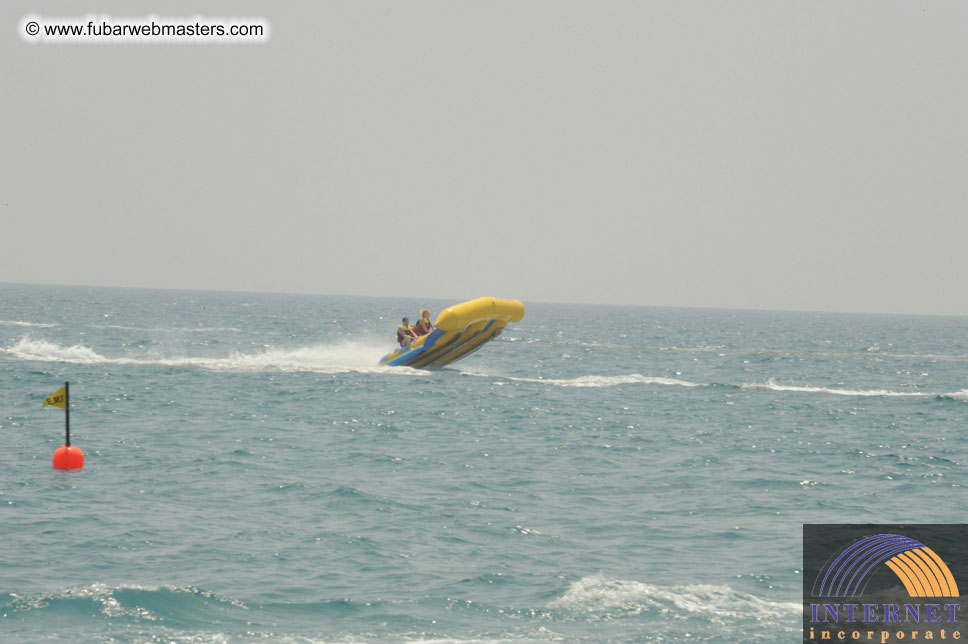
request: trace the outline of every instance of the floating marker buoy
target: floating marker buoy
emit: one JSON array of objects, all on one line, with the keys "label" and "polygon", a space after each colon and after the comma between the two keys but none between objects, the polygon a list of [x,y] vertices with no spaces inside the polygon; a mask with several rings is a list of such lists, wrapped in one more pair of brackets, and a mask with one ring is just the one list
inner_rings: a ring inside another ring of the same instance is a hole
[{"label": "floating marker buoy", "polygon": [[57,469],[79,469],[84,467],[84,453],[77,447],[70,444],[70,419],[69,382],[65,382],[65,386],[47,398],[44,403],[44,407],[51,406],[60,407],[65,410],[65,443],[56,450],[53,456],[53,467]]},{"label": "floating marker buoy", "polygon": [[84,456],[82,450],[76,446],[72,445],[62,445],[57,449],[53,455],[53,467],[57,469],[79,469],[84,467]]}]

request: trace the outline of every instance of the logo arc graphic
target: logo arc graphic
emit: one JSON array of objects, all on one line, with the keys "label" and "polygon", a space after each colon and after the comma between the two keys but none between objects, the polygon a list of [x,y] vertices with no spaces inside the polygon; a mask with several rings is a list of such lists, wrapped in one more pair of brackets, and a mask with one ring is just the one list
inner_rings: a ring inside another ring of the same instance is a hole
[{"label": "logo arc graphic", "polygon": [[884,564],[896,575],[911,597],[959,597],[958,589],[950,570],[937,554],[920,542],[898,534],[878,534],[863,538],[841,549],[818,574],[814,589],[814,597],[855,597],[862,594],[871,576],[880,565]]}]

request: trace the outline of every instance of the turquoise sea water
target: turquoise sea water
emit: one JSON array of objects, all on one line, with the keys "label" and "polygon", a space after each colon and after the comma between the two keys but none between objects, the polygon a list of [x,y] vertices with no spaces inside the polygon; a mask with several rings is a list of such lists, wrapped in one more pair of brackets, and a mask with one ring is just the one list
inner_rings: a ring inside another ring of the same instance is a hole
[{"label": "turquoise sea water", "polygon": [[[575,306],[526,302],[526,317],[472,357],[437,373],[378,367],[401,316],[455,302],[362,298],[0,285],[0,642],[352,643],[391,642],[796,642],[801,638],[801,525],[806,522],[961,522],[952,512],[964,498],[968,396],[968,319]],[[63,411],[41,403],[70,380],[72,441],[86,453],[84,470],[54,471],[50,456],[63,439]]]}]

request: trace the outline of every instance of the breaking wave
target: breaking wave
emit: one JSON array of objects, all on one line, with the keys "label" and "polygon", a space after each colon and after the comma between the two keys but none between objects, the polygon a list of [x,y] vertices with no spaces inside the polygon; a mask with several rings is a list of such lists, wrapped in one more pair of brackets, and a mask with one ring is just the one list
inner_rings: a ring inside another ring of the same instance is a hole
[{"label": "breaking wave", "polygon": [[708,619],[714,623],[723,624],[749,620],[768,624],[788,626],[792,623],[799,628],[796,618],[802,611],[802,605],[794,602],[769,601],[750,594],[737,591],[727,586],[702,584],[664,586],[628,580],[613,579],[598,573],[575,581],[562,596],[549,603],[548,608],[576,613],[588,619],[605,619],[649,613],[670,614],[682,617],[694,617]]}]

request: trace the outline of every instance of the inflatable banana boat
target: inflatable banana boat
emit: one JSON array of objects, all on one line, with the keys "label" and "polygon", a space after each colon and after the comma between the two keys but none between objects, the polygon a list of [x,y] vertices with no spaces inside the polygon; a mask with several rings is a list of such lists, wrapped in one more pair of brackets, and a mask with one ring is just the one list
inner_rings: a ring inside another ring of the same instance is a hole
[{"label": "inflatable banana boat", "polygon": [[499,336],[509,322],[519,322],[524,316],[524,307],[521,301],[482,297],[444,309],[437,318],[434,330],[412,342],[411,347],[403,347],[383,357],[379,364],[386,366],[407,366],[415,368],[438,368],[470,355],[487,342]]}]

